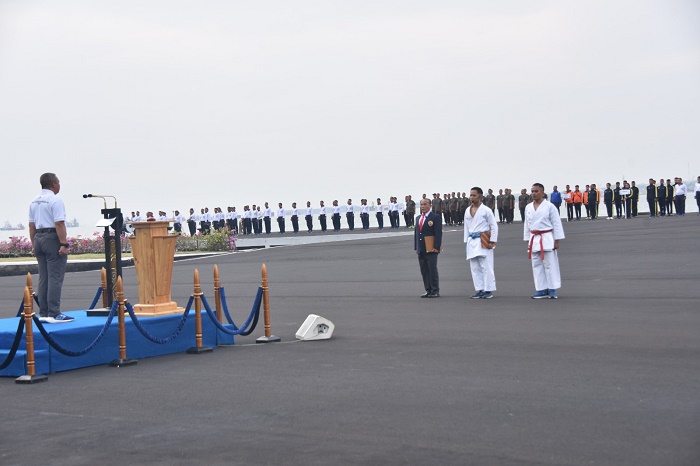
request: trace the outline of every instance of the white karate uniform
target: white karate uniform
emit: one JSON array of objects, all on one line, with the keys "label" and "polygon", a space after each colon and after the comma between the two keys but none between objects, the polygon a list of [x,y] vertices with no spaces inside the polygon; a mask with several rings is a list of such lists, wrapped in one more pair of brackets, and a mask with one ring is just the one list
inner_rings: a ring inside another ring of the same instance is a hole
[{"label": "white karate uniform", "polygon": [[533,274],[536,291],[551,289],[555,290],[561,288],[561,279],[557,253],[554,247],[554,242],[565,238],[560,216],[555,206],[547,200],[543,200],[536,210],[534,206],[534,202],[527,205],[525,209],[524,234],[523,238],[527,242],[531,255]]},{"label": "white karate uniform", "polygon": [[480,237],[472,238],[471,234],[478,234],[484,232],[491,232],[490,242],[498,242],[498,226],[492,211],[482,203],[475,213],[474,217],[471,216],[471,206],[466,209],[464,219],[464,241],[466,244],[466,259],[469,260],[474,287],[476,291],[483,291],[490,292],[496,290],[496,284],[494,268],[494,249],[486,249],[481,246],[481,241]]}]

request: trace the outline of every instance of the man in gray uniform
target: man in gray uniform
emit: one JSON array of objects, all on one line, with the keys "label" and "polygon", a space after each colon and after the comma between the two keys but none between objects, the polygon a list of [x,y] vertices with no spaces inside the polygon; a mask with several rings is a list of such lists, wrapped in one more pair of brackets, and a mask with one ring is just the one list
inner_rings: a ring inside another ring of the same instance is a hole
[{"label": "man in gray uniform", "polygon": [[66,215],[64,203],[57,195],[60,190],[60,181],[54,173],[44,173],[40,178],[42,193],[31,202],[29,209],[29,231],[33,254],[37,257],[39,274],[38,295],[40,311],[40,321],[47,323],[61,323],[73,321],[75,319],[60,312],[62,286],[66,269],[69,245],[67,241],[67,234],[65,222]]}]

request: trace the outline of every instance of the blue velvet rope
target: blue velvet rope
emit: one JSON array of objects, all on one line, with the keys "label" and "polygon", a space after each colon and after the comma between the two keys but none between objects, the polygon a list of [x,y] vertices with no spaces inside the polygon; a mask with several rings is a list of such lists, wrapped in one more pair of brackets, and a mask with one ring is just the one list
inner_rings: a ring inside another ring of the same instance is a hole
[{"label": "blue velvet rope", "polygon": [[45,329],[43,324],[35,314],[33,319],[45,340],[55,349],[62,354],[72,357],[78,357],[86,354],[96,346],[106,334],[117,311],[118,303],[116,300],[111,308],[104,327],[92,343],[82,350],[78,351],[72,351],[64,348],[53,339]]},{"label": "blue velvet rope", "polygon": [[[201,297],[204,307],[209,317],[218,329],[227,334],[232,335],[238,335],[245,336],[250,335],[257,325],[263,290],[259,286],[253,306],[247,320],[240,329],[235,326],[228,314],[226,306],[224,306],[229,322],[234,326],[234,330],[229,330],[220,323],[211,309],[205,296],[203,294]],[[222,304],[225,304],[225,293],[222,297]],[[221,292],[222,288],[220,288],[220,294]],[[251,326],[251,321],[253,322]]]},{"label": "blue velvet rope", "polygon": [[94,309],[102,293],[103,292],[102,287],[98,287],[97,292],[88,310],[90,310]]},{"label": "blue velvet rope", "polygon": [[[22,298],[19,309],[16,315],[16,317],[20,317],[23,315],[24,311],[24,301]],[[40,308],[39,303],[38,296],[35,294],[33,294],[33,298],[38,308],[39,306]]]},{"label": "blue velvet rope", "polygon": [[0,370],[2,370],[9,366],[15,356],[19,346],[23,332],[25,322],[25,318],[20,318],[19,321],[18,327],[13,344],[9,352],[7,357],[4,362],[0,366]]},{"label": "blue velvet rope", "polygon": [[144,337],[154,343],[159,344],[166,344],[178,337],[184,326],[189,314],[194,299],[191,295],[186,308],[175,332],[171,336],[162,339],[154,336],[151,334],[144,328],[135,314],[133,308],[130,303],[126,302],[126,308],[134,324]]}]

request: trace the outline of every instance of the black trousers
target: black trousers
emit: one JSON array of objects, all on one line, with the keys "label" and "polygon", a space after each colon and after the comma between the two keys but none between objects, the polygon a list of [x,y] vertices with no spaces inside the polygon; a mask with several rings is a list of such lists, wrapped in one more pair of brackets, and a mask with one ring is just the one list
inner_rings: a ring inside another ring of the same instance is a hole
[{"label": "black trousers", "polygon": [[589,216],[592,220],[596,219],[598,215],[598,205],[594,203],[595,204],[588,204],[587,208]]},{"label": "black trousers", "polygon": [[348,225],[349,230],[354,230],[354,213],[346,213],[346,218]]},{"label": "black trousers", "polygon": [[574,208],[576,215],[576,220],[580,220],[581,216],[581,203],[574,203]]},{"label": "black trousers", "polygon": [[439,275],[437,266],[438,262],[438,253],[427,253],[421,250],[418,254],[418,259],[425,290],[431,294],[435,294],[439,293]]},{"label": "black trousers", "polygon": [[194,236],[196,232],[196,222],[194,221],[187,221],[190,234],[190,236]]},{"label": "black trousers", "polygon": [[675,196],[674,200],[676,209],[676,214],[681,216],[685,215],[685,196],[681,195],[679,196]]},{"label": "black trousers", "polygon": [[334,229],[334,231],[340,231],[340,215],[339,213],[335,213],[332,217],[332,221]]},{"label": "black trousers", "polygon": [[648,202],[649,212],[651,217],[655,217],[657,213],[656,210],[656,200],[654,199],[648,199],[647,202]]},{"label": "black trousers", "polygon": [[285,218],[283,217],[277,217],[277,221],[280,234],[281,233],[285,233]]},{"label": "black trousers", "polygon": [[377,212],[376,215],[378,226],[379,229],[383,229],[384,222],[384,218],[382,213],[381,212]]},{"label": "black trousers", "polygon": [[367,213],[361,213],[360,215],[361,219],[362,227],[364,230],[368,230],[369,228],[369,214]]},{"label": "black trousers", "polygon": [[324,214],[320,215],[319,216],[319,220],[321,228],[321,231],[324,232],[327,230],[327,226],[326,215]]},{"label": "black trousers", "polygon": [[622,201],[615,202],[615,204],[616,216],[618,219],[622,217],[623,213]]},{"label": "black trousers", "polygon": [[607,201],[609,202],[605,202],[607,212],[607,216],[608,218],[612,218],[613,216],[613,212],[612,201]]},{"label": "black trousers", "polygon": [[567,210],[567,219],[570,221],[572,221],[574,217],[573,203],[568,203],[566,204]]},{"label": "black trousers", "polygon": [[294,233],[298,233],[299,229],[298,218],[298,216],[294,215],[291,218],[292,225],[293,227],[293,231]]},{"label": "black trousers", "polygon": [[265,216],[267,217],[264,217],[265,230],[266,234],[270,234],[271,230],[271,219],[269,216]]},{"label": "black trousers", "polygon": [[305,218],[308,232],[311,232],[313,228],[313,223],[312,216],[310,215],[306,215]]}]

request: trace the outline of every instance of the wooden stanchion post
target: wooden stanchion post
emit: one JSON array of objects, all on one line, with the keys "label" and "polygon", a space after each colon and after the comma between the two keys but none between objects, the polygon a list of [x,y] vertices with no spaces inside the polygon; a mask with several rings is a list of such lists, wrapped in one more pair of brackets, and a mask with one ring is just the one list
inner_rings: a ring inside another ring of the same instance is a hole
[{"label": "wooden stanchion post", "polygon": [[30,384],[48,381],[48,376],[44,374],[35,374],[34,342],[33,337],[33,330],[32,319],[34,315],[32,298],[28,286],[25,286],[24,295],[24,308],[25,330],[27,369],[27,374],[19,377],[15,381],[16,383],[23,384]]},{"label": "wooden stanchion post", "polygon": [[[118,303],[118,318],[119,352],[119,358],[111,361],[109,365],[113,367],[120,367],[134,365],[138,363],[138,360],[126,358],[126,342],[125,319],[125,301],[124,297],[122,277],[118,275],[117,279],[116,290],[116,295]],[[102,270],[105,271],[104,267]]]},{"label": "wooden stanchion post", "polygon": [[202,346],[202,332],[201,309],[201,289],[198,269],[195,269],[194,274],[194,291],[195,317],[196,346],[189,348],[186,352],[189,354],[199,354],[213,351],[213,348]]},{"label": "wooden stanchion post", "polygon": [[264,320],[265,336],[261,337],[256,340],[256,343],[265,343],[280,342],[281,338],[271,334],[270,312],[269,305],[268,278],[266,265],[262,264],[262,278],[263,300]]},{"label": "wooden stanchion post", "polygon": [[214,289],[215,301],[216,315],[219,322],[223,324],[223,315],[221,302],[220,289],[220,280],[218,266],[214,264]]},{"label": "wooden stanchion post", "polygon": [[106,269],[102,266],[101,273],[101,278],[102,298],[103,308],[109,308],[109,301],[107,281],[107,274]]}]

